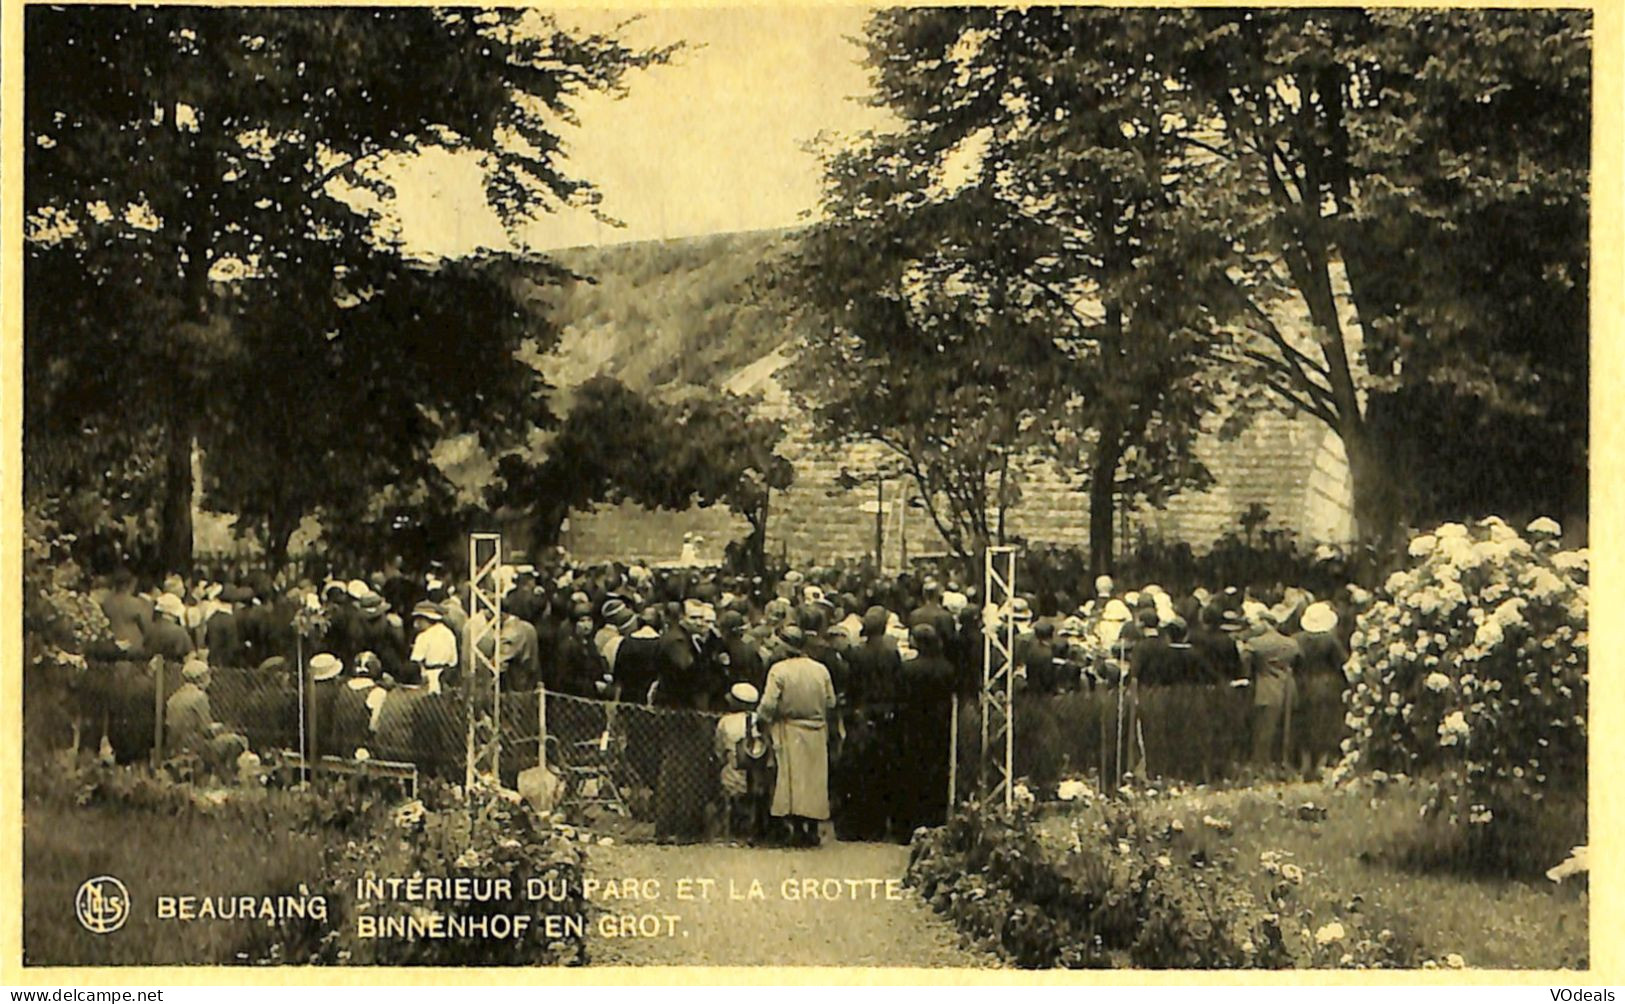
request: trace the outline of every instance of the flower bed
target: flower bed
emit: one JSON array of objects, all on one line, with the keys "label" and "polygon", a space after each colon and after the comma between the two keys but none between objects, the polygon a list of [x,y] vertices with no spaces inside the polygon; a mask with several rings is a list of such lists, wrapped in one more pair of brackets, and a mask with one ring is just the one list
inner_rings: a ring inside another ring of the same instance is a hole
[{"label": "flower bed", "polygon": [[1281,879],[1266,896],[1257,896],[1241,873],[1247,865],[1234,851],[1192,847],[1183,838],[1183,823],[1152,829],[1132,802],[1101,803],[1080,816],[1061,846],[1046,845],[1034,815],[1019,809],[1014,814],[966,812],[916,841],[907,878],[934,908],[950,917],[976,946],[1025,968],[1127,968],[1270,969],[1325,966],[1395,967],[1411,964],[1409,946],[1390,931],[1365,930],[1355,924],[1324,928],[1306,940],[1293,935],[1303,927],[1295,912],[1294,891],[1304,876],[1295,866],[1271,859],[1264,862]]},{"label": "flower bed", "polygon": [[1335,788],[1304,782],[1224,790],[1172,787],[1129,791],[1105,800],[1081,781],[1062,782],[1067,805],[1030,804],[1013,814],[964,812],[940,829],[920,834],[912,850],[908,880],[933,907],[953,921],[970,944],[1024,967],[1365,968],[1418,967],[1563,968],[1588,964],[1587,894],[1582,887],[1539,880],[1539,884],[1484,878],[1450,860],[1442,822],[1419,817],[1427,789],[1413,782],[1362,782]]}]

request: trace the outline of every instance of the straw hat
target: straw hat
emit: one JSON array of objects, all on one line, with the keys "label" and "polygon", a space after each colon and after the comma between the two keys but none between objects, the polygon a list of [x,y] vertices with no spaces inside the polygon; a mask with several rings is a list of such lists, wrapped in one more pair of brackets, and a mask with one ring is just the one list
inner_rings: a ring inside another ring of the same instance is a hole
[{"label": "straw hat", "polygon": [[730,688],[728,696],[742,705],[749,706],[755,705],[759,699],[759,694],[756,687],[747,682],[740,682],[735,684]]},{"label": "straw hat", "polygon": [[1328,602],[1315,602],[1305,609],[1301,618],[1301,623],[1304,631],[1312,633],[1322,633],[1329,632],[1335,629],[1338,623],[1338,616],[1335,610]]},{"label": "straw hat", "polygon": [[158,597],[154,604],[157,612],[173,618],[178,621],[184,619],[186,611],[184,603],[178,596],[166,592]]},{"label": "straw hat", "polygon": [[419,602],[413,609],[412,614],[413,619],[421,618],[439,623],[445,619],[440,607],[430,601]]},{"label": "straw hat", "polygon": [[324,652],[316,655],[311,658],[309,665],[312,682],[321,682],[336,678],[343,671],[343,665],[336,655]]}]

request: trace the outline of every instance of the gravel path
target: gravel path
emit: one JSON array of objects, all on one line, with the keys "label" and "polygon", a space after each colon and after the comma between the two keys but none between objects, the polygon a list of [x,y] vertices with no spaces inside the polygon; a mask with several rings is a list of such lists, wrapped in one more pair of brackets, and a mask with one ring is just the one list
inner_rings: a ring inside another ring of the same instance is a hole
[{"label": "gravel path", "polygon": [[590,897],[598,910],[590,931],[592,960],[594,965],[833,966],[886,967],[990,967],[996,960],[960,947],[956,931],[899,882],[907,864],[908,849],[891,844],[826,842],[820,849],[764,849],[711,845],[681,847],[625,844],[592,848],[588,876]]}]

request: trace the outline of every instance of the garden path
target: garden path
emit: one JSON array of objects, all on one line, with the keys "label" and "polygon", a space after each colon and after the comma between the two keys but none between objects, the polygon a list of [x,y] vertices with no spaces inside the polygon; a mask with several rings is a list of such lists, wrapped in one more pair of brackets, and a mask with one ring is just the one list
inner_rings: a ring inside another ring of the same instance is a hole
[{"label": "garden path", "polygon": [[[898,883],[907,865],[908,849],[894,844],[826,842],[818,849],[773,849],[715,845],[671,846],[632,844],[592,847],[587,878],[597,883],[591,898],[599,909],[590,937],[593,965],[830,966],[857,967],[989,967],[997,961],[959,946],[954,928]],[[654,936],[606,937],[604,928],[636,930],[637,921],[626,917],[678,918],[641,921]],[[632,898],[630,894],[658,893],[655,898]],[[890,899],[885,882],[894,881]],[[644,881],[658,879],[658,890]]]}]

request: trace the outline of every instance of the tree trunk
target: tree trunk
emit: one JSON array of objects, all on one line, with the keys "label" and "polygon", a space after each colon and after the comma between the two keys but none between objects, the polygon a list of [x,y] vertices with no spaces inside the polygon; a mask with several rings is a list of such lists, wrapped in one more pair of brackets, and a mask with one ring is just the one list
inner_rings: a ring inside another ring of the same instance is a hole
[{"label": "tree trunk", "polygon": [[273,514],[267,518],[266,550],[266,559],[269,569],[273,575],[280,572],[287,564],[289,546],[292,534],[298,528],[299,520]]},{"label": "tree trunk", "polygon": [[1096,449],[1090,487],[1090,576],[1109,574],[1113,568],[1116,472],[1122,451],[1121,440],[1113,430],[1102,430],[1101,439]]},{"label": "tree trunk", "polygon": [[560,542],[563,521],[568,514],[568,507],[560,504],[550,504],[544,503],[533,517],[532,527],[534,546],[538,548],[557,546]]},{"label": "tree trunk", "polygon": [[1349,466],[1352,487],[1354,519],[1359,540],[1366,545],[1361,559],[1355,563],[1357,577],[1368,584],[1378,582],[1393,559],[1403,514],[1399,473],[1386,460],[1386,453],[1365,424],[1344,428],[1341,433]]},{"label": "tree trunk", "polygon": [[164,465],[165,469],[164,492],[161,507],[160,564],[166,572],[190,574],[193,563],[193,521],[192,517],[193,483],[192,463],[193,441],[190,426],[178,417],[172,417],[166,434]]}]

